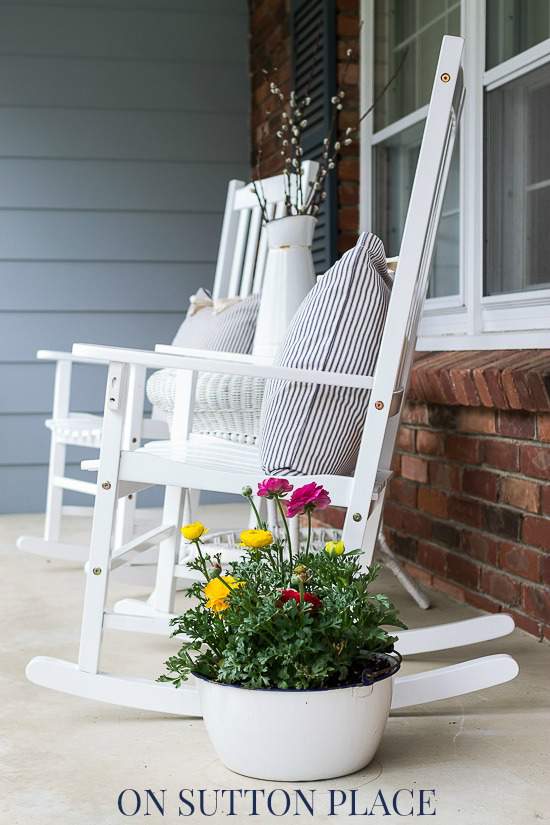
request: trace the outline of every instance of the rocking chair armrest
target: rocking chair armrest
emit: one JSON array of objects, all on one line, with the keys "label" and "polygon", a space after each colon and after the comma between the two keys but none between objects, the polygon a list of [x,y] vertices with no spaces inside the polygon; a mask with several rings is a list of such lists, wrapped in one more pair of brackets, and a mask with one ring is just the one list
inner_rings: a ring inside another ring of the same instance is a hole
[{"label": "rocking chair armrest", "polygon": [[272,364],[272,359],[249,354],[219,351],[215,351],[206,349],[198,349],[157,344],[154,349],[156,353],[179,355],[196,358],[206,358],[233,362],[262,365],[267,365]]},{"label": "rocking chair armrest", "polygon": [[352,374],[274,366],[264,363],[242,361],[235,356],[230,360],[217,359],[217,353],[213,352],[207,357],[195,357],[168,354],[143,350],[85,344],[74,344],[73,353],[79,356],[117,363],[136,364],[154,369],[180,369],[195,372],[210,372],[252,376],[268,379],[286,380],[323,385],[349,387],[363,389],[371,389],[373,385],[373,377]]},{"label": "rocking chair armrest", "polygon": [[38,350],[35,357],[39,360],[52,361],[64,361],[73,363],[99,365],[108,365],[109,361],[102,358],[96,358],[81,356],[71,352],[47,350]]}]

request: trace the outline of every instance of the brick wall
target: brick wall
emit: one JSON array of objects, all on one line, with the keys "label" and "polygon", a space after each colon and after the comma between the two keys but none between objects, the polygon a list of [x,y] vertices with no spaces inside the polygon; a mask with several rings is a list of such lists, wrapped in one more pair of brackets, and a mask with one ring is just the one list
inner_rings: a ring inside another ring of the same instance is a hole
[{"label": "brick wall", "polygon": [[392,480],[384,514],[387,536],[393,547],[405,561],[410,572],[422,582],[481,609],[493,612],[504,610],[511,613],[519,626],[536,636],[550,636],[550,437],[550,414],[474,407],[455,407],[413,402],[406,407],[394,462],[396,477]]},{"label": "brick wall", "polygon": [[[282,171],[281,157],[273,136],[280,123],[280,106],[269,90],[269,82],[272,76],[287,96],[292,84],[292,64],[289,19],[290,0],[250,0],[250,61],[252,106],[251,117],[251,167],[256,170],[258,147],[262,149],[261,173],[265,176],[277,174]],[[338,81],[342,83],[345,65],[348,61],[346,50],[351,47],[354,56],[345,74],[345,82],[342,87],[346,93],[344,109],[339,118],[340,133],[349,126],[354,128],[358,125],[359,41],[359,0],[336,0],[337,62]],[[358,228],[359,176],[359,146],[357,140],[352,145],[343,149],[337,169],[338,215],[338,252],[342,253],[356,244]],[[269,78],[264,74],[263,69],[269,71]]]}]

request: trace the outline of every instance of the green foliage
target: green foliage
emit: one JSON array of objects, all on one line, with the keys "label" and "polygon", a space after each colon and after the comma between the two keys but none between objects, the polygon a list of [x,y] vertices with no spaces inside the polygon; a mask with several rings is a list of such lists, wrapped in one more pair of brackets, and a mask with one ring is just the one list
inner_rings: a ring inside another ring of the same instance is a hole
[{"label": "green foliage", "polygon": [[[378,574],[378,565],[363,571],[359,561],[359,551],[347,552],[339,556],[331,556],[323,551],[297,555],[291,568],[290,561],[282,559],[282,543],[276,541],[270,548],[249,551],[245,559],[229,565],[227,572],[246,584],[227,593],[228,608],[217,613],[205,607],[204,586],[197,582],[187,591],[198,600],[185,614],[173,620],[174,635],[183,637],[182,648],[166,662],[167,674],[159,679],[179,686],[193,672],[223,683],[252,688],[310,689],[358,683],[371,652],[392,651],[395,639],[384,627],[405,627],[387,596],[369,593],[369,587]],[[289,586],[301,593],[301,601],[281,597]],[[312,594],[322,601],[318,607],[303,600],[304,593]],[[197,570],[205,570],[201,560],[189,564]],[[214,560],[203,554],[210,571]]]}]

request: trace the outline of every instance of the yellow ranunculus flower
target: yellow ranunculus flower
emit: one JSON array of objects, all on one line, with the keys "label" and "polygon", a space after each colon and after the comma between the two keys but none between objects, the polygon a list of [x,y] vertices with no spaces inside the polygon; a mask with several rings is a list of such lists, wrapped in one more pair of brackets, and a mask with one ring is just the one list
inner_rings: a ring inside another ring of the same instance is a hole
[{"label": "yellow ranunculus flower", "polygon": [[267,547],[273,543],[273,536],[270,531],[258,529],[250,529],[241,532],[240,537],[243,546],[257,549]]},{"label": "yellow ranunculus flower", "polygon": [[222,612],[230,606],[227,598],[229,595],[229,590],[244,586],[245,582],[237,580],[231,574],[223,577],[216,577],[212,579],[204,586],[203,591],[207,599],[205,606],[215,612]]},{"label": "yellow ranunculus flower", "polygon": [[330,541],[325,544],[325,551],[328,555],[333,556],[339,556],[343,554],[345,549],[344,543],[341,539],[337,541]]},{"label": "yellow ranunculus flower", "polygon": [[195,541],[199,539],[204,533],[208,532],[204,525],[198,521],[190,524],[185,525],[181,528],[181,532],[185,538],[189,541]]}]

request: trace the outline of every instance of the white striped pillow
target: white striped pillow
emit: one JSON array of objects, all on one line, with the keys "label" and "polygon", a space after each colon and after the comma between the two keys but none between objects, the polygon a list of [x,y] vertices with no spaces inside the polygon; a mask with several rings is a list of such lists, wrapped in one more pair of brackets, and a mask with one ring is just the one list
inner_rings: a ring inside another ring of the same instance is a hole
[{"label": "white striped pillow", "polygon": [[[280,366],[367,375],[372,375],[377,361],[392,285],[382,241],[371,233],[362,233],[354,248],[345,253],[319,280],[300,306],[287,333],[278,362]],[[331,474],[346,475],[353,472],[357,458],[370,392],[353,388],[332,387],[270,379],[266,384],[260,429],[260,448],[262,467],[266,473],[283,475],[306,474]]]}]

